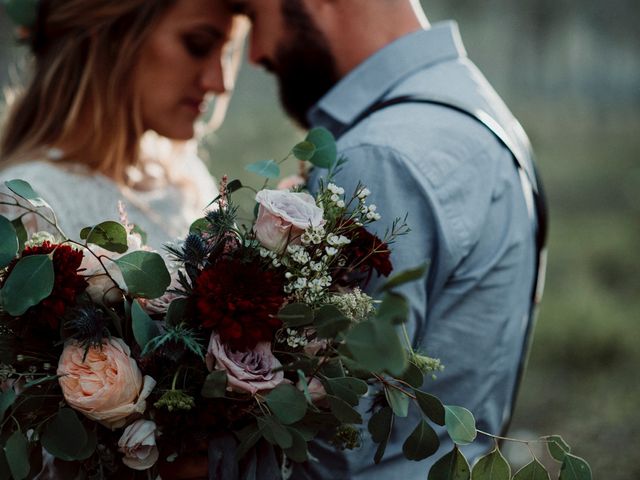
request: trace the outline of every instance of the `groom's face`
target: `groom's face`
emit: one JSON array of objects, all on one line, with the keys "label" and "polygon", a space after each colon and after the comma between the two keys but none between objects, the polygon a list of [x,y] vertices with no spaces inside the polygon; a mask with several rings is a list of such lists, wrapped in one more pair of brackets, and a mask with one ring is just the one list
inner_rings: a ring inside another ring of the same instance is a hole
[{"label": "groom's face", "polygon": [[309,127],[307,116],[309,110],[339,79],[334,59],[327,38],[317,26],[302,0],[229,0],[235,11],[242,13],[248,16],[252,23],[250,47],[250,59],[252,63],[262,66],[277,77],[281,102],[287,113],[298,123],[304,127]]}]

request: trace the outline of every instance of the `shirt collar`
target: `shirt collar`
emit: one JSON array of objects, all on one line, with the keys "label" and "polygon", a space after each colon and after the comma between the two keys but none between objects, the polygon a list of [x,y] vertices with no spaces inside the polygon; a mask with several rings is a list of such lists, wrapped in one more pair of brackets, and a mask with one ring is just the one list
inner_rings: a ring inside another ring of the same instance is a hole
[{"label": "shirt collar", "polygon": [[357,116],[401,81],[414,72],[440,62],[466,56],[466,52],[461,39],[457,23],[452,20],[433,25],[431,28],[410,33],[391,43],[372,55],[341,79],[308,113],[309,122],[315,126],[324,126],[334,131],[352,123]]}]

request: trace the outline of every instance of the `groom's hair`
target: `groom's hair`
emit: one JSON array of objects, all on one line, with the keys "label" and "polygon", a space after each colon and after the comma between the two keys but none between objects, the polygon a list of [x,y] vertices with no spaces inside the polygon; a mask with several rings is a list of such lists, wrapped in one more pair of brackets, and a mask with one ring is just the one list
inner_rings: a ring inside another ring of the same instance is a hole
[{"label": "groom's hair", "polygon": [[[93,169],[116,179],[123,179],[128,166],[137,160],[139,142],[142,130],[137,93],[134,89],[133,76],[142,46],[157,23],[176,0],[41,0],[35,34],[40,39],[34,51],[34,71],[29,83],[11,104],[0,144],[0,158],[3,164],[32,159],[49,145],[68,140],[81,124],[89,134],[83,149],[94,157],[78,159]],[[73,158],[74,152],[66,152]]]}]

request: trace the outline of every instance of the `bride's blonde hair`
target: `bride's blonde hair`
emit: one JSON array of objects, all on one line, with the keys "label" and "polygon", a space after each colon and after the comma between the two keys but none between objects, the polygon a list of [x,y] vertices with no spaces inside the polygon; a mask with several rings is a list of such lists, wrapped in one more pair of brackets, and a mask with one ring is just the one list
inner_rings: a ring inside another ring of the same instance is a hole
[{"label": "bride's blonde hair", "polygon": [[[140,156],[140,142],[143,132],[139,103],[134,87],[133,76],[142,46],[164,13],[174,4],[177,0],[40,0],[39,21],[33,34],[34,72],[28,85],[11,103],[0,143],[0,159],[6,164],[30,160],[44,153],[47,146],[71,141],[75,151],[65,150],[65,159],[79,162],[120,182],[127,182],[127,167],[136,164]],[[74,137],[79,125],[91,134],[81,139]]]}]

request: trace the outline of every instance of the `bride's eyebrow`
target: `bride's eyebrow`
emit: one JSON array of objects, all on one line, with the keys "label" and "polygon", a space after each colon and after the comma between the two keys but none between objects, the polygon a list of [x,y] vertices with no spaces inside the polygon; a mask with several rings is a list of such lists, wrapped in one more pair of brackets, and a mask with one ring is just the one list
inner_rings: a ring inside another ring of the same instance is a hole
[{"label": "bride's eyebrow", "polygon": [[238,14],[244,14],[246,13],[248,9],[248,5],[246,0],[228,0],[227,3],[232,12]]}]

